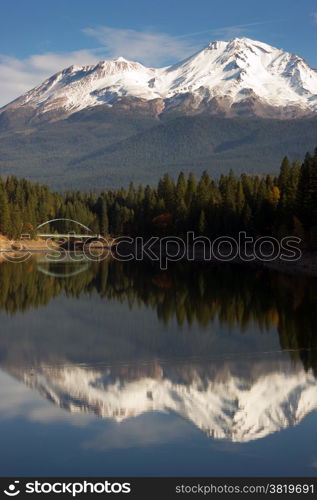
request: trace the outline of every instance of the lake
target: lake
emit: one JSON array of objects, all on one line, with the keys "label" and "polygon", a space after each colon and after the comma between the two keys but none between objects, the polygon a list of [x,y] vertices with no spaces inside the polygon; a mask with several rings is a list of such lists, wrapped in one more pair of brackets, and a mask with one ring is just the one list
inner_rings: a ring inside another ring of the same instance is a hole
[{"label": "lake", "polygon": [[1,263],[0,268],[0,424],[1,446],[0,471],[4,476],[315,476],[317,464],[317,279],[303,276],[290,276],[269,270],[223,264],[176,263],[163,272],[151,264],[107,260],[102,262],[48,262],[42,254],[24,263]]}]

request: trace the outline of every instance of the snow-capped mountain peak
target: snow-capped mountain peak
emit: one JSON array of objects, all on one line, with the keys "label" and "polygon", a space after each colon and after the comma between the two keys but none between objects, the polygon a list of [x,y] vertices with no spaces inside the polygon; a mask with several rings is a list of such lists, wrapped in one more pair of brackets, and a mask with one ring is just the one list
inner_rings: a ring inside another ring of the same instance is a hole
[{"label": "snow-capped mountain peak", "polygon": [[317,72],[308,65],[301,57],[273,47],[265,43],[245,38],[235,38],[229,41],[213,41],[202,50],[180,62],[164,68],[148,68],[138,62],[129,61],[123,57],[102,61],[90,66],[71,66],[49,78],[40,85],[4,107],[1,111],[23,107],[27,107],[42,115],[50,111],[62,117],[86,108],[101,105],[114,106],[124,98],[146,101],[160,100],[161,104],[158,108],[160,114],[173,110],[185,113],[199,113],[204,112],[229,116],[240,115],[254,115],[284,118],[310,115],[317,112]]}]

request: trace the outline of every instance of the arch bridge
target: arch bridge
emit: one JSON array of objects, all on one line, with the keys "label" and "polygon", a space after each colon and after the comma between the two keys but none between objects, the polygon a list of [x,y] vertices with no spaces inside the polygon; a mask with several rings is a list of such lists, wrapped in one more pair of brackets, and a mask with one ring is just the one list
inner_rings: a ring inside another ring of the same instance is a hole
[{"label": "arch bridge", "polygon": [[[92,240],[99,240],[103,238],[100,234],[94,234],[92,230],[88,227],[81,223],[75,220],[62,218],[57,218],[45,222],[37,226],[36,231],[38,237],[45,239],[63,239]],[[57,222],[63,222],[68,224],[71,223],[76,226],[79,226],[79,229],[78,229],[64,233],[50,232],[45,232],[44,227],[48,225]]]}]

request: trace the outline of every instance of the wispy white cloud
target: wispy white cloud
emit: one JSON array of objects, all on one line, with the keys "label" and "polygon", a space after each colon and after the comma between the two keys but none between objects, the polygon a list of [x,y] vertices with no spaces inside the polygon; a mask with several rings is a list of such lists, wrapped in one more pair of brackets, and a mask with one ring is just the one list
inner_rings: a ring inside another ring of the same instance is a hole
[{"label": "wispy white cloud", "polygon": [[113,449],[127,449],[137,447],[144,447],[182,441],[198,431],[188,422],[175,415],[169,414],[168,416],[154,412],[150,412],[118,423],[107,421],[107,426],[99,433],[82,444],[83,448],[103,451]]},{"label": "wispy white cloud", "polygon": [[99,59],[98,49],[95,50],[82,50],[60,54],[51,52],[42,54],[36,54],[24,59],[20,59],[3,55],[0,54],[0,107],[34,87],[53,74],[73,64],[90,64],[95,62]]},{"label": "wispy white cloud", "polygon": [[317,23],[317,12],[313,13],[311,15],[316,23]]},{"label": "wispy white cloud", "polygon": [[58,423],[58,422],[77,427],[84,427],[96,418],[92,415],[86,414],[74,414],[70,415],[67,411],[58,407],[54,406],[35,391],[25,386],[25,385],[4,372],[0,371],[0,421],[10,420],[22,417],[29,421],[43,424]]},{"label": "wispy white cloud", "polygon": [[170,63],[172,61],[182,59],[197,50],[201,45],[196,42],[192,41],[190,37],[176,37],[168,34],[148,31],[138,31],[130,29],[117,29],[105,26],[101,26],[96,28],[84,28],[84,33],[97,39],[99,43],[103,44],[106,55],[112,57],[124,56],[129,59],[136,60],[150,66],[158,66]]},{"label": "wispy white cloud", "polygon": [[138,31],[131,29],[119,29],[106,26],[101,26],[94,28],[86,28],[82,31],[87,35],[94,37],[98,42],[104,46],[105,54],[110,57],[116,57],[121,56],[141,62],[146,65],[153,66],[158,66],[170,63],[184,58],[200,49],[203,43],[202,38],[208,35],[210,40],[216,37],[223,39],[229,39],[249,32],[254,27],[272,22],[272,21],[263,21],[231,26],[227,26],[196,32],[188,33],[181,35],[173,36],[166,33],[149,31],[151,30]]},{"label": "wispy white cloud", "polygon": [[[254,27],[266,24],[272,23],[273,21],[259,21],[261,22],[256,22],[236,25],[220,27],[208,30],[200,31],[198,32],[188,33],[184,35],[179,35],[178,38],[184,38],[200,36],[204,35],[217,36],[223,39],[231,38],[250,32]],[[276,20],[273,22],[278,22]]]}]

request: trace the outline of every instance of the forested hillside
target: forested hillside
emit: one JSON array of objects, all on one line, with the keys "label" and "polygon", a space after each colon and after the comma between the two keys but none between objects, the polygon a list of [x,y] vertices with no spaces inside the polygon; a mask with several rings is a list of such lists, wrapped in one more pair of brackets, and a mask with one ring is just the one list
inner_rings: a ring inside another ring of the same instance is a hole
[{"label": "forested hillside", "polygon": [[[63,194],[54,192],[47,187],[14,177],[0,180],[0,233],[15,238],[26,232],[34,235],[39,224],[55,218],[74,219],[90,227],[94,232],[106,235],[110,233],[114,235],[183,235],[190,230],[213,237],[220,235],[235,234],[243,229],[254,235],[273,235],[280,238],[290,234],[295,234],[303,239],[310,248],[317,248],[317,148],[312,156],[308,152],[302,164],[296,161],[292,163],[284,156],[278,175],[252,176],[245,174],[238,176],[232,171],[227,175],[221,175],[219,179],[212,178],[205,171],[198,180],[192,172],[187,177],[182,171],[175,182],[169,174],[165,174],[159,181],[156,187],[130,184],[129,188],[110,189],[97,193],[71,191]],[[52,223],[51,230],[65,231],[72,229],[64,222]]]},{"label": "forested hillside", "polygon": [[94,109],[81,111],[64,120],[48,123],[24,123],[22,115],[18,118],[7,113],[0,115],[0,173],[5,176],[14,175],[47,184],[53,189],[83,189],[125,187],[131,182],[155,185],[161,176],[167,171],[175,180],[180,170],[187,174],[192,171],[199,176],[205,169],[214,177],[233,169],[236,174],[244,173],[255,174],[277,173],[281,158],[287,154],[291,160],[302,158],[306,151],[313,149],[317,142],[317,118],[290,120],[275,120],[252,118],[223,118],[208,116],[175,116],[161,121],[157,116],[139,111],[117,110],[101,106]]}]

